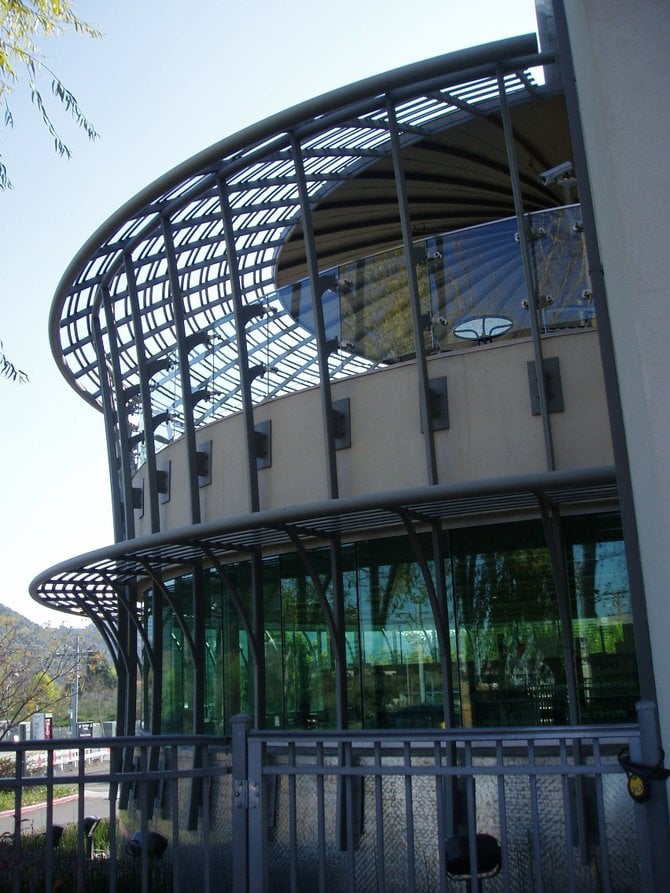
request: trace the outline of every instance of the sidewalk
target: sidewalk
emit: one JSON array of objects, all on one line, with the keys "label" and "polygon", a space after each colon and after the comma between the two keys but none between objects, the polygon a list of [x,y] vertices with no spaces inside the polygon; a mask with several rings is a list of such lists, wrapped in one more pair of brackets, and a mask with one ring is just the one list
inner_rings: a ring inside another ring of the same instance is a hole
[{"label": "sidewalk", "polygon": [[[107,784],[86,784],[84,807],[84,815],[95,815],[101,818],[109,818],[109,792]],[[78,820],[78,794],[76,793],[53,801],[53,823],[62,825],[71,824],[76,824]],[[21,812],[22,818],[29,819],[23,826],[25,832],[44,830],[46,826],[46,803],[42,803],[24,807]],[[0,812],[0,834],[7,832],[14,833],[14,809]]]}]

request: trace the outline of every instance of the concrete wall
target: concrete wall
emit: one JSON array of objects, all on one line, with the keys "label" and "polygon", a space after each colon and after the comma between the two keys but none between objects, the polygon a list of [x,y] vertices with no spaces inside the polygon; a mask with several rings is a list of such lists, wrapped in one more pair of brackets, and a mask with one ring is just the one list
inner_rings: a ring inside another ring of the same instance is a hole
[{"label": "concrete wall", "polygon": [[605,276],[632,477],[663,741],[667,749],[670,738],[670,615],[667,606],[670,569],[670,390],[667,381],[670,323],[668,295],[668,215],[670,208],[670,117],[668,113],[670,28],[670,4],[665,0],[565,0],[600,246]]},{"label": "concrete wall", "polygon": [[[533,356],[529,338],[458,350],[435,356],[429,362],[429,378],[447,378],[450,428],[436,433],[439,480],[444,483],[546,471],[542,421],[531,413],[527,363]],[[337,451],[340,496],[350,496],[428,484],[424,442],[420,425],[416,363],[410,362],[333,384],[333,399],[350,398],[352,447]],[[545,357],[559,357],[565,410],[551,415],[558,469],[612,464],[612,456],[596,330],[558,333],[544,340]],[[310,389],[257,406],[254,422],[272,421],[272,466],[259,472],[260,508],[267,509],[307,503],[327,498],[320,397],[318,389]],[[242,418],[238,414],[199,431],[198,442],[212,441],[212,481],[200,490],[203,521],[248,512],[248,493]],[[160,507],[162,530],[189,524],[185,445],[178,441],[160,453],[159,464],[171,462],[171,498]],[[138,519],[138,534],[149,532],[147,516]]]}]

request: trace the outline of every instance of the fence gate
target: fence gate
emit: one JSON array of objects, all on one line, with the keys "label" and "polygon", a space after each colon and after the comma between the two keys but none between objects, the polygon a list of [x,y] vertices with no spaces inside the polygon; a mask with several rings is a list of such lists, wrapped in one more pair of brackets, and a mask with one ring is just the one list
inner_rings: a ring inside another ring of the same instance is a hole
[{"label": "fence gate", "polygon": [[[662,770],[653,767],[659,758],[653,705],[639,704],[640,725],[567,728],[349,731],[251,731],[251,717],[236,717],[232,741],[233,809],[233,885],[235,893],[274,891],[338,893],[428,893],[454,891],[575,891],[656,891],[670,888],[666,871],[668,826]],[[627,776],[642,777],[646,795],[638,803],[630,796]]]}]

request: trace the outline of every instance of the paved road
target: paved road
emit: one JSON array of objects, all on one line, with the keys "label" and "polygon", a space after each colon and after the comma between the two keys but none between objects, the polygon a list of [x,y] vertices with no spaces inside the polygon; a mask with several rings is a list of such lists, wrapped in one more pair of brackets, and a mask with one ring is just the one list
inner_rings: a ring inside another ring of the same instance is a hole
[{"label": "paved road", "polygon": [[[85,815],[95,815],[101,818],[109,818],[109,807],[108,784],[87,784],[85,790]],[[64,825],[78,822],[78,802],[76,795],[64,801],[55,801],[53,807],[53,823]],[[25,822],[23,826],[25,831],[33,830],[38,831],[46,827],[46,805],[42,804],[23,808],[22,817],[29,820]],[[0,834],[9,831],[14,832],[14,818],[13,813],[0,813]]]}]

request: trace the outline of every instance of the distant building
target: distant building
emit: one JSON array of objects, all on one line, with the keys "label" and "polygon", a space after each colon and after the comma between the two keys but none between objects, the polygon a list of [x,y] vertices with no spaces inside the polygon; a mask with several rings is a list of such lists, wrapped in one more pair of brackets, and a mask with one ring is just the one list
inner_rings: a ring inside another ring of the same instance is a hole
[{"label": "distant building", "polygon": [[[537,0],[544,51],[530,35],[429,60],[332,92],[224,140],[157,180],[105,222],[75,257],[56,292],[50,336],[59,367],[72,386],[105,416],[117,543],[47,571],[33,583],[33,596],[45,604],[91,617],[111,648],[120,681],[118,730],[165,732],[229,732],[232,716],[249,711],[259,728],[348,728],[585,725],[635,722],[639,699],[661,703],[661,724],[668,739],[666,570],[668,561],[668,389],[662,386],[668,331],[662,236],[668,196],[667,115],[661,115],[669,19],[665,3],[607,4],[566,2],[568,33],[559,6]],[[142,704],[136,705],[138,661],[144,681]],[[576,95],[567,50],[568,35],[576,69]]]}]

